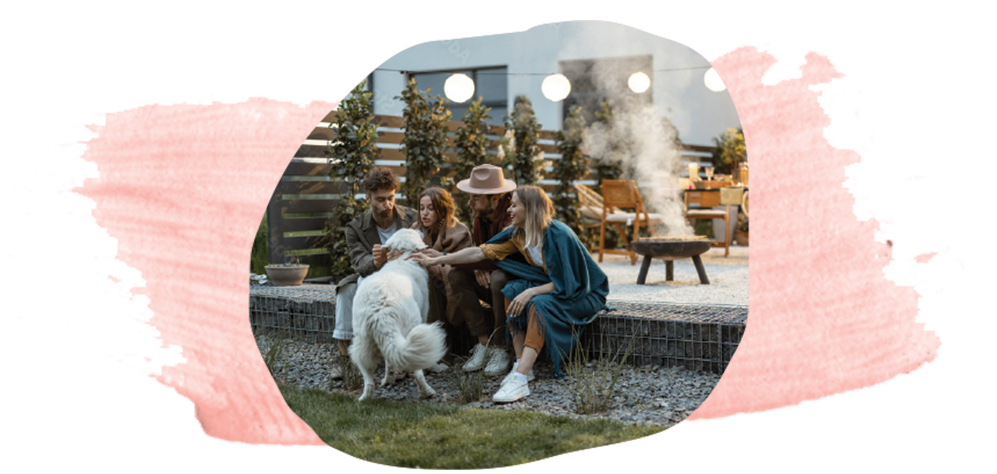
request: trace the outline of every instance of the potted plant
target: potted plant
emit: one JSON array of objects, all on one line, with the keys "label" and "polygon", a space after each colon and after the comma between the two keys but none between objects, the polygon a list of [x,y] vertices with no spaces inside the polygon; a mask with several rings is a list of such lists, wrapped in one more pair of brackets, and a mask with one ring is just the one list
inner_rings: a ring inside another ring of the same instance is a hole
[{"label": "potted plant", "polygon": [[269,279],[273,286],[301,286],[309,268],[309,264],[300,264],[296,258],[294,263],[274,264],[266,265],[265,270]]},{"label": "potted plant", "polygon": [[737,225],[735,231],[735,240],[738,245],[748,246],[749,238],[749,221],[747,216],[743,212],[739,212],[737,218]]},{"label": "potted plant", "polygon": [[747,161],[747,153],[743,131],[739,129],[729,128],[719,137],[713,138],[715,148],[712,157],[712,162],[716,173],[736,175],[739,172],[741,163]]}]

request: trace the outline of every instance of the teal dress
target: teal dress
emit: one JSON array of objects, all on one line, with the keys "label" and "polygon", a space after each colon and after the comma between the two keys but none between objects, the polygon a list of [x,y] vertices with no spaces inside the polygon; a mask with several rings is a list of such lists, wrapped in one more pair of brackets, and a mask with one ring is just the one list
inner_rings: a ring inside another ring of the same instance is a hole
[{"label": "teal dress", "polygon": [[[518,253],[513,257],[494,261],[495,265],[515,278],[506,285],[502,292],[510,301],[527,289],[553,282],[555,286],[554,292],[533,297],[521,313],[508,317],[514,333],[526,329],[530,307],[534,306],[541,317],[538,322],[544,335],[544,347],[548,349],[554,368],[554,377],[561,377],[560,366],[562,361],[570,352],[582,334],[585,327],[595,319],[598,312],[605,308],[609,287],[607,277],[571,229],[561,222],[551,221],[545,233],[542,246],[544,263],[547,273],[541,269],[528,264]],[[491,244],[500,244],[511,239],[515,227],[508,227],[486,243]]]}]

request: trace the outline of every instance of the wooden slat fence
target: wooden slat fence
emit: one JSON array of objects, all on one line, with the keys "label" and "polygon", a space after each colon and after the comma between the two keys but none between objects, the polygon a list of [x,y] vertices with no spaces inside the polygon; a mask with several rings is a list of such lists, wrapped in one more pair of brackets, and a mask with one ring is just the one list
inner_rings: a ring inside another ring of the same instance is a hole
[{"label": "wooden slat fence", "polygon": [[[326,277],[330,263],[327,247],[330,236],[324,229],[326,223],[332,216],[331,212],[346,188],[328,176],[331,167],[325,154],[330,140],[334,139],[336,133],[329,125],[335,122],[336,112],[332,111],[318,124],[297,151],[286,169],[273,193],[267,209],[269,263],[283,263],[294,259],[310,265],[309,279]],[[404,136],[402,116],[376,115],[373,120],[378,126],[377,146],[381,153],[374,165],[389,167],[402,182],[406,171],[405,155],[398,149]],[[438,185],[440,176],[452,176],[451,164],[457,160],[454,148],[455,131],[463,122],[451,121],[449,125],[448,144],[450,151],[445,154],[446,164],[432,183]],[[549,161],[561,158],[554,140],[554,131],[539,131],[539,145]],[[686,146],[682,154],[691,160],[701,162],[708,161],[709,147]],[[503,126],[489,126],[488,133],[492,149],[497,148],[497,141],[507,132]],[[546,191],[553,192],[558,184],[549,167],[544,173],[541,183]],[[594,175],[590,173],[580,184],[595,185]],[[499,165],[498,155],[490,149],[491,164]]]}]

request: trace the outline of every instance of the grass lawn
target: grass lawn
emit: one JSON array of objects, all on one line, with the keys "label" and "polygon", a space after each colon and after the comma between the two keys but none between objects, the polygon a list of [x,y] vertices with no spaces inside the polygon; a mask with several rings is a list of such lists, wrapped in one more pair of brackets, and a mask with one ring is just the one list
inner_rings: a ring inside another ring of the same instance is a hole
[{"label": "grass lawn", "polygon": [[565,453],[632,440],[663,431],[663,427],[639,426],[604,420],[578,420],[520,411],[512,412],[478,409],[464,409],[453,406],[413,401],[403,402],[378,399],[358,403],[355,396],[327,392],[321,390],[282,386],[280,390],[289,407],[316,432],[320,438],[334,448],[357,458],[385,465],[414,468],[461,469],[504,467],[539,460]]}]

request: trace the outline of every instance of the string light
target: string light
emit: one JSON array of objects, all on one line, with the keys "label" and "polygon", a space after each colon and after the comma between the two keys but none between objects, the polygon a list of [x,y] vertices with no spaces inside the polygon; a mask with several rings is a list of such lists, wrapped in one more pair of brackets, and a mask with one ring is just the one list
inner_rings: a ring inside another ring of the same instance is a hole
[{"label": "string light", "polygon": [[[486,70],[478,70],[475,75],[485,75],[524,76],[547,76],[557,73],[545,72],[505,72],[503,73]],[[428,74],[437,73],[441,74],[450,73],[454,70],[440,71],[418,71],[403,69],[381,68],[375,68],[374,71],[397,72],[404,74]],[[696,66],[678,68],[656,69],[652,72],[665,72],[684,71],[702,69],[712,69],[710,65]],[[473,67],[466,70],[474,69]]]},{"label": "string light", "polygon": [[[413,71],[401,69],[377,68],[374,71],[397,72],[404,74],[442,74],[451,73],[444,85],[444,94],[451,100],[458,103],[466,102],[473,94],[475,89],[474,82],[465,74],[448,71]],[[570,81],[561,73],[511,72],[494,72],[487,70],[476,70],[475,75],[512,76],[546,76],[541,87],[545,97],[555,102],[563,100],[570,92]],[[722,92],[726,87],[713,67],[707,65],[678,68],[657,69],[652,72],[668,72],[706,69],[704,76],[704,85],[713,92]],[[650,87],[650,78],[644,72],[636,72],[628,77],[628,87],[636,93],[643,93]]]},{"label": "string light", "polygon": [[543,81],[541,87],[541,91],[546,98],[554,102],[561,101],[569,95],[571,88],[569,80],[562,74],[553,74],[546,77]]},{"label": "string light", "polygon": [[473,96],[475,89],[475,84],[471,78],[464,74],[458,73],[452,75],[445,81],[444,88],[444,92],[447,98],[457,103],[463,103]]}]

